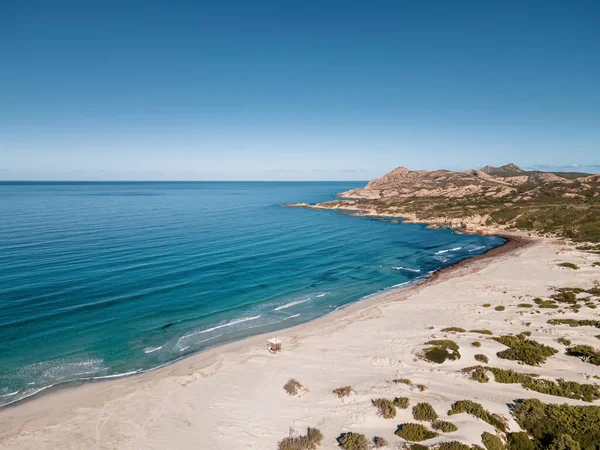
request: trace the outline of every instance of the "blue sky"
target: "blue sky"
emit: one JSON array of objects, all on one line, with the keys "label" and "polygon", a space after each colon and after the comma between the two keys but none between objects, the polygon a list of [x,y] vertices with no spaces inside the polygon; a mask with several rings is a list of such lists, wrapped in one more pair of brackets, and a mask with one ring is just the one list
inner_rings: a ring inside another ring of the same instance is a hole
[{"label": "blue sky", "polygon": [[0,2],[0,179],[289,180],[371,179],[401,164],[414,169],[460,169],[512,162],[524,166],[600,172],[600,1],[472,1],[290,1],[222,2],[92,1],[5,1]]}]

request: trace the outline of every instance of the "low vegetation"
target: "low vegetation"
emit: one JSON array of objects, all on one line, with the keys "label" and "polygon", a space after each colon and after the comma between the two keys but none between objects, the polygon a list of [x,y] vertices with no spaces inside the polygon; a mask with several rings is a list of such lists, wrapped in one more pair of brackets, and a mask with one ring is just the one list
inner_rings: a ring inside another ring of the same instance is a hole
[{"label": "low vegetation", "polygon": [[504,450],[506,449],[505,445],[503,441],[499,436],[492,434],[488,432],[484,432],[481,437],[482,438],[482,442],[486,450]]},{"label": "low vegetation", "polygon": [[475,356],[474,354],[474,359],[479,362],[487,364],[489,361],[488,357],[482,354],[476,354]]},{"label": "low vegetation", "polygon": [[490,303],[484,303],[486,304],[482,304],[482,307],[488,308],[492,306],[491,305]]},{"label": "low vegetation", "polygon": [[499,305],[500,306],[496,306],[494,309],[497,311],[503,311],[505,310],[505,306]]},{"label": "low vegetation", "polygon": [[296,436],[292,430],[290,430],[290,435],[278,443],[278,450],[313,450],[317,448],[323,439],[323,435],[321,431],[315,428],[307,428],[307,435]]},{"label": "low vegetation", "polygon": [[526,338],[525,336],[515,336],[505,335],[498,337],[493,337],[494,340],[510,348],[499,352],[498,351],[497,356],[503,359],[516,360],[528,365],[537,366],[545,362],[548,357],[552,356],[558,352],[556,349]]},{"label": "low vegetation", "polygon": [[460,359],[459,346],[453,340],[431,340],[425,344],[433,346],[424,349],[422,354],[424,359],[430,362],[440,364],[444,363],[447,360],[456,360]]},{"label": "low vegetation", "polygon": [[297,395],[301,392],[304,387],[301,383],[294,379],[290,379],[283,387],[283,389],[289,394],[287,395],[293,396]]},{"label": "low vegetation", "polygon": [[505,419],[498,415],[488,412],[481,404],[468,400],[461,400],[452,404],[451,409],[448,411],[448,415],[453,415],[463,413],[467,413],[484,421],[505,433],[506,429]]},{"label": "low vegetation", "polygon": [[465,332],[467,331],[463,328],[457,327],[448,327],[441,330],[443,332]]},{"label": "low vegetation", "polygon": [[546,308],[555,309],[559,308],[559,306],[555,300],[544,300],[540,298],[535,298],[534,301],[540,308]]},{"label": "low vegetation", "polygon": [[568,325],[572,327],[588,326],[600,328],[600,321],[596,320],[588,320],[566,319],[550,319],[547,323],[551,325]]},{"label": "low vegetation", "polygon": [[428,403],[423,403],[419,403],[414,406],[412,410],[413,416],[415,420],[424,421],[428,421],[430,422],[439,418],[434,408]]},{"label": "low vegetation", "polygon": [[[600,442],[600,406],[576,406],[564,404],[545,404],[537,399],[528,399],[516,403],[512,412],[514,418],[521,428],[527,431],[533,439],[534,449],[538,448],[563,450],[580,448],[584,450],[590,450],[597,449]],[[565,443],[570,443],[570,446],[564,446]],[[577,442],[578,446],[571,442]]]},{"label": "low vegetation", "polygon": [[487,329],[473,329],[475,330],[470,330],[470,332],[475,333],[487,335],[493,335],[493,333],[491,330]]},{"label": "low vegetation", "polygon": [[419,442],[433,438],[438,434],[430,430],[421,424],[411,423],[407,423],[399,426],[395,433],[399,437],[408,441]]},{"label": "low vegetation", "polygon": [[570,346],[571,344],[571,340],[565,337],[562,337],[557,339],[558,342],[565,346]]},{"label": "low vegetation", "polygon": [[448,433],[457,431],[458,427],[452,423],[447,421],[437,419],[432,422],[432,428],[435,430],[440,431],[444,433]]},{"label": "low vegetation", "polygon": [[354,389],[351,386],[347,385],[349,386],[344,386],[333,390],[332,392],[339,398],[342,398],[347,397],[354,393]]},{"label": "low vegetation", "polygon": [[412,381],[410,379],[404,378],[398,378],[391,381],[397,384],[401,384],[412,385]]},{"label": "low vegetation", "polygon": [[444,442],[435,447],[436,450],[472,450],[470,449],[473,448],[468,445],[461,443],[457,441],[452,441],[450,442]]},{"label": "low vegetation", "polygon": [[579,270],[579,266],[573,263],[569,262],[565,262],[557,264],[558,266],[575,270]]},{"label": "low vegetation", "polygon": [[474,341],[472,344],[472,346],[477,347],[477,348],[481,347],[481,342],[479,341]]},{"label": "low vegetation", "polygon": [[379,412],[384,418],[389,419],[396,417],[396,408],[394,404],[391,400],[384,398],[378,398],[372,400],[372,404],[377,408]]},{"label": "low vegetation", "polygon": [[337,440],[340,447],[345,450],[367,450],[369,446],[369,441],[365,435],[359,433],[347,432],[339,436]]},{"label": "low vegetation", "polygon": [[600,352],[593,347],[589,345],[577,345],[567,349],[566,354],[580,358],[582,361],[596,365],[600,365]]},{"label": "low vegetation", "polygon": [[406,397],[396,397],[393,402],[394,406],[400,409],[406,409],[408,408],[410,403],[408,398]]},{"label": "low vegetation", "polygon": [[555,381],[544,379],[540,379],[537,375],[520,373],[512,370],[502,369],[493,367],[475,366],[466,368],[461,371],[471,374],[471,378],[481,383],[489,382],[487,374],[489,372],[493,374],[496,382],[504,384],[521,384],[523,388],[549,395],[581,400],[591,402],[600,398],[600,386],[592,384],[581,384],[576,382],[559,379]]},{"label": "low vegetation", "polygon": [[519,306],[517,307],[524,308],[532,308],[533,306],[532,304],[526,303],[521,303],[517,305]]}]

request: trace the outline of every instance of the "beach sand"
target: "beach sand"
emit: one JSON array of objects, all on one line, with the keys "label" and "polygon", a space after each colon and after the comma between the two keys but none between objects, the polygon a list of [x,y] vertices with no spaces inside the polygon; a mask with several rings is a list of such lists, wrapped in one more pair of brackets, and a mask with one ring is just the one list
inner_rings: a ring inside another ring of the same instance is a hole
[{"label": "beach sand", "polygon": [[[577,251],[573,246],[547,239],[517,237],[508,245],[445,270],[419,285],[364,300],[309,323],[276,333],[283,341],[283,352],[273,355],[266,350],[266,340],[275,335],[257,336],[209,350],[149,373],[57,390],[0,410],[0,448],[17,449],[275,449],[278,441],[287,436],[291,427],[301,433],[308,427],[318,427],[325,435],[321,449],[337,448],[336,436],[351,431],[387,438],[391,448],[401,448],[403,440],[393,434],[399,423],[412,422],[411,409],[399,410],[395,419],[384,419],[371,404],[372,398],[408,396],[412,406],[418,402],[431,402],[441,418],[457,424],[458,431],[425,442],[430,445],[451,439],[480,446],[482,431],[494,432],[490,425],[466,414],[446,416],[450,405],[456,400],[473,399],[490,411],[507,417],[510,431],[520,430],[509,414],[507,404],[518,398],[539,398],[546,402],[584,404],[588,403],[526,391],[519,384],[477,383],[461,373],[459,369],[477,364],[473,357],[478,352],[490,357],[490,365],[556,378],[592,383],[600,368],[566,355],[556,339],[564,335],[577,343],[600,347],[597,328],[547,325],[547,320],[559,313],[552,309],[520,309],[517,304],[552,294],[552,287],[577,286],[588,288],[600,280],[600,267],[593,266],[600,256]],[[561,350],[540,367],[525,366],[495,356],[504,346],[479,333],[446,333],[439,331],[448,326],[491,330],[496,334],[532,331],[531,338]],[[454,339],[460,346],[461,359],[440,364],[428,363],[417,356],[426,341],[437,338]],[[300,396],[288,396],[282,387],[292,377],[307,388]],[[584,306],[579,313],[560,314],[560,318],[598,318],[598,311]],[[342,400],[332,394],[333,389],[350,384],[356,393]],[[578,263],[580,270],[558,267],[557,262]],[[411,378],[413,386],[391,382],[398,378]],[[476,339],[482,343],[481,349],[471,346]],[[497,304],[507,307],[505,311],[495,311]],[[422,391],[413,384],[423,384],[428,388]]]}]

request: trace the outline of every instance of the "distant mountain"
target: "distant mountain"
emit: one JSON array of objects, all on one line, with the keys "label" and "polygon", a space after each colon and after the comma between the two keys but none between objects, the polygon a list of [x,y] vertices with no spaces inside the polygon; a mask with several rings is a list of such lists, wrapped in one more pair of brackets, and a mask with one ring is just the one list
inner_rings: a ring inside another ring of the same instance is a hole
[{"label": "distant mountain", "polygon": [[445,170],[410,170],[405,167],[399,167],[379,178],[371,180],[365,187],[337,194],[340,200],[312,205],[296,205],[311,207],[360,211],[364,214],[403,217],[414,221],[470,229],[497,228],[514,228],[567,237],[582,241],[600,242],[600,175],[558,172],[526,171],[511,163],[500,167],[485,166],[482,170],[467,170],[460,172]]}]

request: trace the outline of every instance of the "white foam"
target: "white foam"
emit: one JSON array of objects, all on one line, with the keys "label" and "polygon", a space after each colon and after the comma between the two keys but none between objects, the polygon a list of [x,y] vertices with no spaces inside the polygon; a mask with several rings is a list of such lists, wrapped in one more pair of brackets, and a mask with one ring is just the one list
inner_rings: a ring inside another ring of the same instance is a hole
[{"label": "white foam", "polygon": [[255,320],[261,317],[261,315],[257,315],[259,316],[244,317],[213,327],[207,329],[189,333],[179,338],[179,340],[187,339],[188,338],[200,334],[208,333],[218,329],[231,326],[248,321]]},{"label": "white foam", "polygon": [[421,272],[421,270],[420,269],[416,269],[400,266],[395,266],[391,268],[398,270],[402,270],[417,273]]},{"label": "white foam", "polygon": [[292,315],[287,317],[282,320],[283,321],[298,317],[302,314],[294,314],[296,315]]},{"label": "white foam", "polygon": [[18,389],[17,391],[5,394],[0,395],[0,397],[6,397],[15,395],[19,393],[20,392]]},{"label": "white foam", "polygon": [[442,254],[444,253],[456,251],[462,249],[462,247],[454,247],[456,248],[446,249],[435,252],[436,255]]},{"label": "white foam", "polygon": [[325,296],[326,295],[328,294],[326,293],[323,293],[316,295],[316,298],[321,298]]},{"label": "white foam", "polygon": [[478,246],[472,249],[468,250],[468,252],[472,252],[485,248],[484,246]]},{"label": "white foam", "polygon": [[284,309],[286,309],[293,306],[307,302],[311,300],[310,296],[309,298],[300,300],[296,300],[288,303],[284,305],[274,308],[274,311],[278,311]]},{"label": "white foam", "polygon": [[160,347],[151,348],[153,347],[148,347],[144,349],[144,353],[148,354],[159,350],[163,348],[163,346],[158,346]]}]

